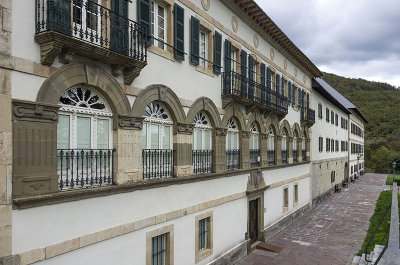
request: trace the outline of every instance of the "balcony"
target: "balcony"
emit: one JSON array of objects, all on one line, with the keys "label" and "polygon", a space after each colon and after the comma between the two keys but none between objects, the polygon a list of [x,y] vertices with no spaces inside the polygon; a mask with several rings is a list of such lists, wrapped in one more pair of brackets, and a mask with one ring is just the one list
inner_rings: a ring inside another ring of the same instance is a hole
[{"label": "balcony", "polygon": [[260,149],[250,149],[250,167],[259,167],[260,165]]},{"label": "balcony", "polygon": [[112,65],[112,75],[117,76],[123,73],[124,77],[124,83],[128,85],[140,74],[141,69],[147,65],[147,31],[145,27],[102,6],[90,1],[85,2],[74,0],[36,0],[35,5],[35,40],[40,46],[41,63],[45,65],[52,65],[57,55],[61,63],[70,63],[74,55],[79,55],[100,61]]},{"label": "balcony", "polygon": [[157,179],[161,179],[166,178],[173,177],[174,171],[174,150],[166,149],[142,149],[142,158],[143,178],[144,180]]},{"label": "balcony", "polygon": [[297,163],[298,161],[298,154],[297,150],[293,150],[292,153],[293,159],[293,163]]},{"label": "balcony", "polygon": [[273,150],[269,150],[268,149],[267,154],[268,165],[274,165],[276,164],[275,157],[275,151]]},{"label": "balcony", "polygon": [[263,85],[232,71],[222,73],[222,87],[221,91],[223,104],[224,108],[231,102],[237,102],[244,105],[249,108],[258,108],[262,110],[276,113],[282,119],[288,112],[288,99],[284,96],[279,94]]},{"label": "balcony", "polygon": [[240,150],[226,150],[227,167],[227,171],[228,170],[240,169]]},{"label": "balcony", "polygon": [[111,149],[57,149],[57,162],[58,170],[57,168],[59,190],[69,190],[100,186],[109,185],[114,184],[113,171],[113,154],[115,150]]},{"label": "balcony", "polygon": [[300,112],[301,118],[301,123],[302,125],[306,125],[309,127],[311,127],[315,122],[315,110],[314,110],[310,108],[305,107],[303,108],[302,108]]},{"label": "balcony", "polygon": [[288,164],[288,152],[286,150],[282,150],[281,153],[282,164]]},{"label": "balcony", "polygon": [[193,169],[193,173],[196,174],[201,174],[212,173],[213,169],[213,150],[193,150],[192,153]]}]

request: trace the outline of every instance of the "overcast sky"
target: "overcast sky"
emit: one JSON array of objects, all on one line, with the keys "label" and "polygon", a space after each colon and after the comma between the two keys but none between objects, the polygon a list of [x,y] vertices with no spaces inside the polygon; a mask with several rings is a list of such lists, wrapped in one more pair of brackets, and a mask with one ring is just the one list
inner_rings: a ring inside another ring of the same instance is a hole
[{"label": "overcast sky", "polygon": [[348,77],[359,78],[370,80],[386,82],[400,88],[400,0],[274,0],[255,0],[258,4],[299,48],[314,62],[320,70]]}]

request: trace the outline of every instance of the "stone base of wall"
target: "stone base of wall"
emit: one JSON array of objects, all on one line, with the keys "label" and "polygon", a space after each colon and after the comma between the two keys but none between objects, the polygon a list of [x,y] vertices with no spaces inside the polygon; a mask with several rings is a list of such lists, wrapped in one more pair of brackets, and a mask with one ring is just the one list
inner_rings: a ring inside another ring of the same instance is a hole
[{"label": "stone base of wall", "polygon": [[250,241],[248,240],[247,240],[242,243],[225,253],[218,257],[214,260],[207,264],[210,265],[230,265],[234,264],[244,257],[248,254],[248,246]]},{"label": "stone base of wall", "polygon": [[265,241],[269,240],[271,238],[277,234],[305,213],[312,208],[312,207],[311,203],[308,203],[287,216],[286,216],[264,230],[263,235]]},{"label": "stone base of wall", "polygon": [[[333,194],[335,191],[335,187],[333,187],[324,193],[314,198],[313,197],[312,203],[312,207],[316,207],[315,206],[323,201]],[[341,184],[338,185],[342,186]]]},{"label": "stone base of wall", "polygon": [[2,258],[0,258],[0,265],[19,265],[20,263],[20,257],[17,255],[13,255],[15,256],[10,256]]}]

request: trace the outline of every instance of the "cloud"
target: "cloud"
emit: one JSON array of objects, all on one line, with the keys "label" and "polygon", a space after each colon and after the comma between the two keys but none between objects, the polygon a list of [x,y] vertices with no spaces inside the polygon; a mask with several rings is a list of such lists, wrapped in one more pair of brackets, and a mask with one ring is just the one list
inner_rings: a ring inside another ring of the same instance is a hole
[{"label": "cloud", "polygon": [[321,70],[349,77],[364,78],[370,80],[386,82],[396,86],[400,86],[400,38],[400,0],[383,0],[379,1],[367,0],[310,0],[306,1],[294,0],[255,0],[260,6],[288,36]]}]

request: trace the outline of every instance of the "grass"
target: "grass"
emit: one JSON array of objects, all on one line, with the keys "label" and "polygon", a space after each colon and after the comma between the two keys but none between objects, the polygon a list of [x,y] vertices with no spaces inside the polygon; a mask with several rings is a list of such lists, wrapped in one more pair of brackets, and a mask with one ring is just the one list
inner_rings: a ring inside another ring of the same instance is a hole
[{"label": "grass", "polygon": [[[361,250],[356,254],[360,256],[365,252],[365,248],[369,240],[372,236],[378,225],[381,218],[382,218],[391,202],[392,196],[392,191],[382,191],[377,201],[374,213],[370,219],[370,223],[368,231],[363,243]],[[382,245],[386,244],[387,237],[383,243],[382,241],[389,228],[390,216],[390,211],[386,216],[381,225],[370,244],[367,250],[368,254],[373,250],[376,244]]]},{"label": "grass", "polygon": [[[393,175],[394,174],[390,175],[387,176],[386,185],[393,185]],[[400,175],[395,175],[395,179],[398,181],[400,181]]]}]

